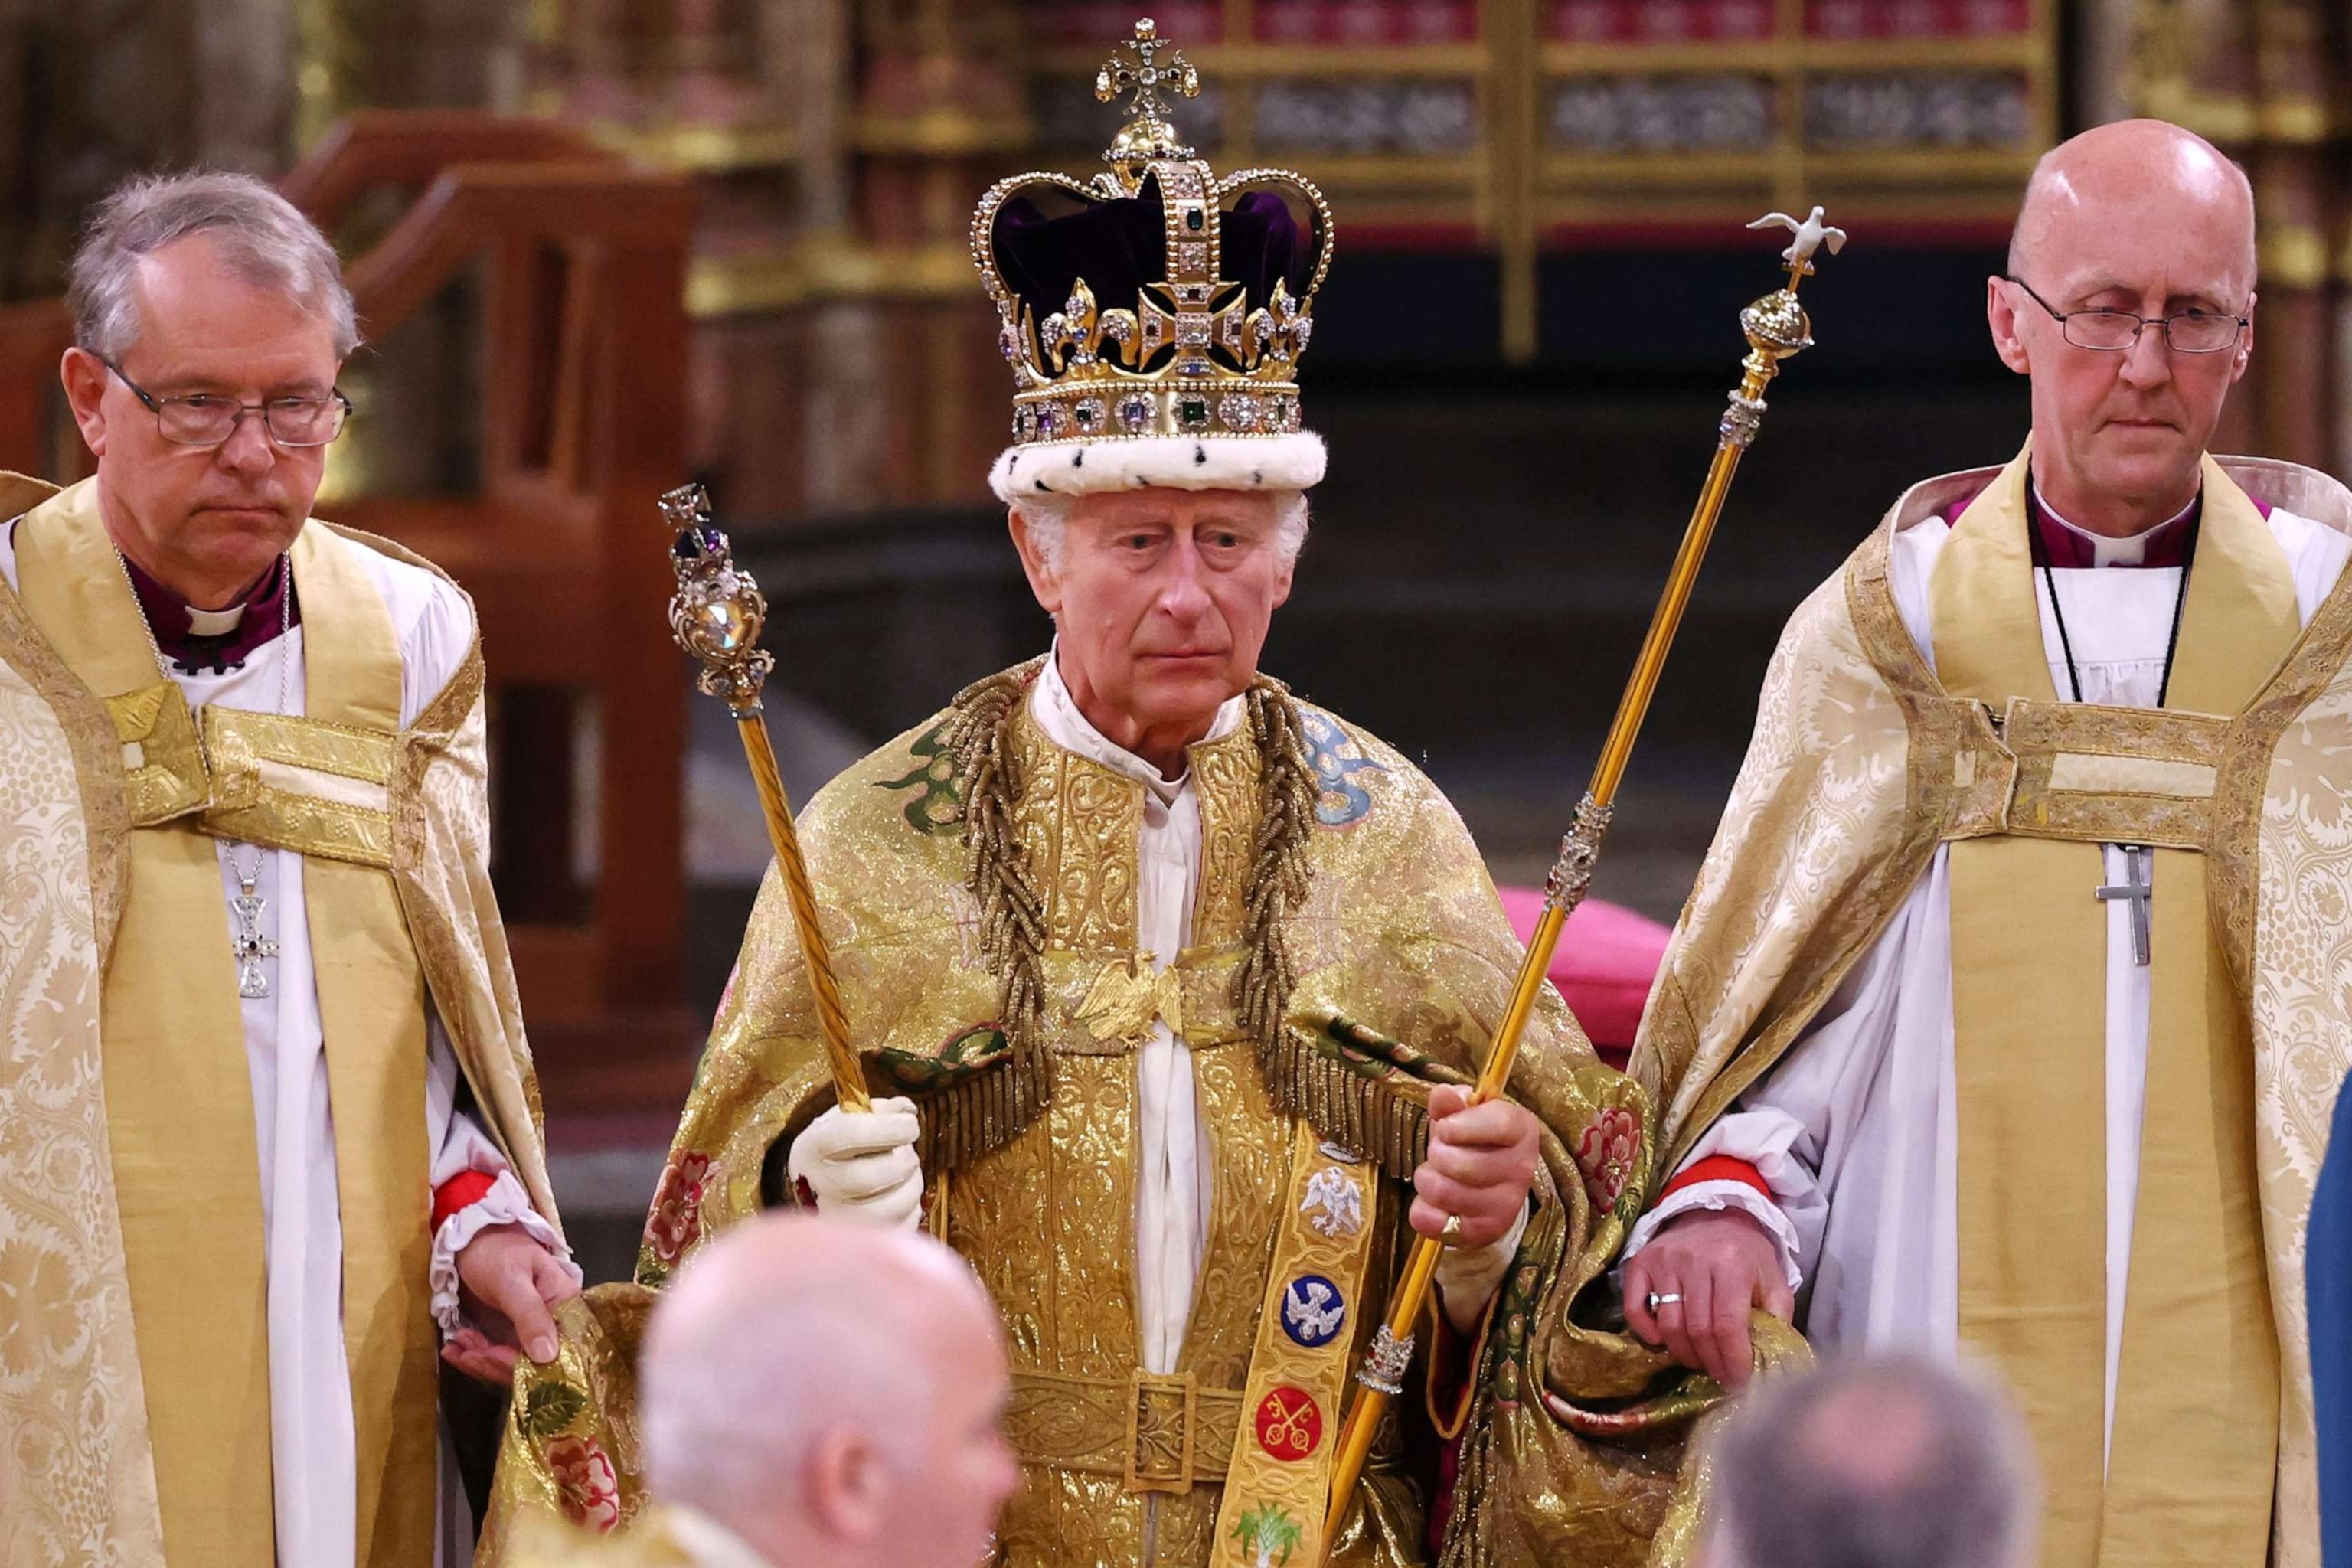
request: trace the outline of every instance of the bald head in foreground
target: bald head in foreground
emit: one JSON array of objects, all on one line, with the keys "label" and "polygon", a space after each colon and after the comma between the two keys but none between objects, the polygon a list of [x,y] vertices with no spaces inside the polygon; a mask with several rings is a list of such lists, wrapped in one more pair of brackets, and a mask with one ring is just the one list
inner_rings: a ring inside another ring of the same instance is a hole
[{"label": "bald head in foreground", "polygon": [[1715,1481],[1704,1560],[1706,1568],[2023,1568],[2032,1560],[2037,1486],[2028,1444],[2013,1409],[1985,1379],[1916,1357],[1885,1357],[1839,1363],[1773,1382],[1732,1416],[1714,1439]]},{"label": "bald head in foreground", "polygon": [[967,1264],[923,1235],[780,1214],[734,1226],[682,1270],[650,1317],[639,1362],[639,1428],[651,1506],[614,1542],[551,1548],[544,1536],[521,1556],[524,1563],[682,1563],[701,1568],[966,1568],[985,1561],[996,1516],[1019,1475],[1002,1427],[1011,1384],[996,1312]]},{"label": "bald head in foreground", "polygon": [[2214,457],[2207,447],[2254,348],[2255,205],[2242,171],[2182,128],[2137,120],[2088,131],[2042,158],[2022,199],[2009,258],[1985,290],[1992,347],[2031,386],[2031,440],[2011,461],[1916,484],[1790,624],[1769,674],[1748,759],[1666,961],[1633,1063],[1658,1105],[1673,1177],[1627,1243],[1626,1311],[1636,1332],[1731,1384],[1747,1376],[1750,1310],[1788,1315],[1818,1347],[1972,1351],[2014,1389],[2048,1479],[2044,1565],[2316,1563],[2315,1444],[2300,1281],[2301,1235],[2336,1086],[2352,1062],[2352,997],[2310,983],[2352,962],[2352,908],[2330,891],[2352,878],[2352,596],[2337,587],[2352,542],[2352,494],[2330,477],[2280,461]]}]

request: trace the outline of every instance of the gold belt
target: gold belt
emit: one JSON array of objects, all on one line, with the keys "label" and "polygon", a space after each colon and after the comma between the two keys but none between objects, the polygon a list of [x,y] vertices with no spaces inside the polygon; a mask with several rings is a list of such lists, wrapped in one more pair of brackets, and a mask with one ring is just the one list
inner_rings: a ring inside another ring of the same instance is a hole
[{"label": "gold belt", "polygon": [[197,715],[174,684],[164,682],[106,700],[123,753],[126,801],[134,828],[187,820],[197,831],[269,847],[383,868],[394,865],[394,792],[400,743],[398,735],[327,721],[206,706]]},{"label": "gold belt", "polygon": [[1087,1377],[1032,1371],[1014,1372],[1005,1430],[1024,1462],[1083,1473],[1120,1477],[1129,1491],[1188,1492],[1195,1483],[1223,1484],[1238,1434],[1244,1400],[1241,1390],[1202,1389],[1191,1373],[1161,1375],[1138,1371],[1126,1378]]},{"label": "gold belt", "polygon": [[2213,840],[2217,793],[2231,743],[2231,722],[2221,717],[2173,710],[2128,709],[2012,698],[2000,714],[1975,700],[1955,700],[1978,743],[1957,754],[1953,780],[1959,806],[1943,834],[1948,840],[2004,835],[2078,842],[2130,844],[2206,851]]}]

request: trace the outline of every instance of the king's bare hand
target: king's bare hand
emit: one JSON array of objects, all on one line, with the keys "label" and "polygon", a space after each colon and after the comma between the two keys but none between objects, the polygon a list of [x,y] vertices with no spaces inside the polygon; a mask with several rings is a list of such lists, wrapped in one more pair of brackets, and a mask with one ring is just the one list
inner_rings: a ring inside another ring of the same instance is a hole
[{"label": "king's bare hand", "polygon": [[[1680,1364],[1705,1372],[1728,1389],[1743,1387],[1753,1371],[1748,1314],[1759,1307],[1786,1321],[1793,1316],[1793,1303],[1778,1243],[1759,1221],[1741,1211],[1696,1210],[1668,1222],[1623,1268],[1624,1304],[1629,1326],[1644,1342],[1663,1346]],[[1654,1295],[1661,1300],[1654,1310],[1648,1303]]]}]

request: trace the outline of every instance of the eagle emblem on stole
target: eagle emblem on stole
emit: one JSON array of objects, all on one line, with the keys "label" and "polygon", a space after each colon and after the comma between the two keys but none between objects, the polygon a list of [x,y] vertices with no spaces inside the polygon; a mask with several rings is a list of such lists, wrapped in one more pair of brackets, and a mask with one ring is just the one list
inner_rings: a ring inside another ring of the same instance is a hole
[{"label": "eagle emblem on stole", "polygon": [[1354,1236],[1362,1228],[1364,1218],[1360,1194],[1345,1173],[1336,1164],[1315,1173],[1309,1180],[1300,1207],[1312,1229],[1327,1238],[1334,1239]]}]

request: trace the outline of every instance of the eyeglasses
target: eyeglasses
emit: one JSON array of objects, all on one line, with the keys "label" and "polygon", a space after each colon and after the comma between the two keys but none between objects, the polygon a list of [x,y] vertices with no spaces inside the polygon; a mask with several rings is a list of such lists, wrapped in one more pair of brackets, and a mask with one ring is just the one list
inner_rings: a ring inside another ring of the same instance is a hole
[{"label": "eyeglasses", "polygon": [[2234,347],[2248,322],[2248,317],[2193,310],[2161,318],[2147,318],[2129,311],[2102,309],[2059,312],[2027,284],[2014,275],[2004,275],[2005,280],[2016,284],[2060,324],[2064,340],[2073,346],[2101,352],[2126,352],[2135,346],[2146,327],[2159,326],[2170,349],[2181,353],[2212,353]]},{"label": "eyeglasses", "polygon": [[249,405],[219,395],[201,394],[158,398],[131,380],[110,358],[99,357],[156,418],[163,439],[187,447],[217,447],[229,439],[245,416],[258,414],[271,440],[283,448],[314,447],[330,444],[338,437],[354,407],[338,388],[324,397],[282,397]]}]

